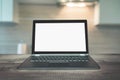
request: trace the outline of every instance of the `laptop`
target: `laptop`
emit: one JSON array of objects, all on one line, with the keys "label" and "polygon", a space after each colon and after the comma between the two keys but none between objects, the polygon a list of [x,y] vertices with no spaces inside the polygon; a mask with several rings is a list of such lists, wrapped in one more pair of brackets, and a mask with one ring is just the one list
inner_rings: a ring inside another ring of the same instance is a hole
[{"label": "laptop", "polygon": [[33,27],[32,44],[32,55],[28,58],[19,66],[17,67],[20,69],[55,69],[59,70],[64,69],[68,70],[75,69],[98,69],[100,68],[98,64],[90,57],[88,47],[88,41],[87,24],[87,20],[33,20]]}]

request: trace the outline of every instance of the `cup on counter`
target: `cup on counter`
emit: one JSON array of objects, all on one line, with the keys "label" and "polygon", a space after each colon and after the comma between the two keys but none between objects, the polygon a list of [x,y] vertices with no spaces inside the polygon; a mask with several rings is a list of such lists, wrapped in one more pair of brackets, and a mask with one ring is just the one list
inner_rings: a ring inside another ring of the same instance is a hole
[{"label": "cup on counter", "polygon": [[27,52],[27,44],[22,41],[19,43],[18,42],[17,49],[17,54],[26,54]]}]

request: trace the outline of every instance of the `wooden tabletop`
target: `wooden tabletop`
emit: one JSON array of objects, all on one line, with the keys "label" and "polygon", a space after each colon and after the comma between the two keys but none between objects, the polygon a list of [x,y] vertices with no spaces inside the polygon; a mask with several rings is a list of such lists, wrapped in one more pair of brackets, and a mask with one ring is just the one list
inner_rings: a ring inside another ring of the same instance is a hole
[{"label": "wooden tabletop", "polygon": [[31,55],[0,55],[0,80],[119,80],[120,78],[120,55],[91,55],[94,60],[100,65],[101,69],[97,70],[19,70],[15,68],[22,63],[25,59],[29,57]]}]

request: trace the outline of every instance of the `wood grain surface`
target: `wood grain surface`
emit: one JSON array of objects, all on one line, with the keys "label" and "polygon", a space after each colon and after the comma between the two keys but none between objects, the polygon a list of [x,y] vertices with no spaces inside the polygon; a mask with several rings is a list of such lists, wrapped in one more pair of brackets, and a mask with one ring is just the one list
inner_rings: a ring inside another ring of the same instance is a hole
[{"label": "wood grain surface", "polygon": [[0,55],[0,80],[119,80],[120,78],[120,60],[119,62],[120,55],[92,55],[92,57],[96,60],[99,65],[100,65],[101,69],[97,70],[19,70],[15,68],[26,59],[29,55]]}]

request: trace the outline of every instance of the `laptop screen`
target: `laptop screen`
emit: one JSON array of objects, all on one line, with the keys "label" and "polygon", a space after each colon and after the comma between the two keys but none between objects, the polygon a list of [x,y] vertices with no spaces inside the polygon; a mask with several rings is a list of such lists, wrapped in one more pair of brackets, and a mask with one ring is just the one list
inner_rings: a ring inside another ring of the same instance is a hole
[{"label": "laptop screen", "polygon": [[34,20],[33,31],[33,55],[34,53],[37,54],[42,54],[47,53],[47,54],[51,53],[55,54],[59,53],[63,54],[67,53],[71,54],[69,53],[86,53],[88,52],[87,37],[87,21],[85,20]]}]

